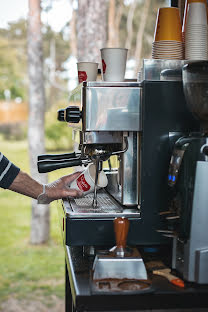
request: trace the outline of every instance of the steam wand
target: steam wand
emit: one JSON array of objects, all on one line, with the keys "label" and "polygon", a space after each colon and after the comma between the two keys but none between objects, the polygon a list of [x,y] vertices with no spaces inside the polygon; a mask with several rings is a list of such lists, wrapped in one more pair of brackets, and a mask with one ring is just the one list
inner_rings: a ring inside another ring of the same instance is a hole
[{"label": "steam wand", "polygon": [[95,166],[96,170],[95,175],[95,180],[94,193],[92,206],[95,208],[97,207],[97,188],[98,180],[98,176],[100,169],[100,158],[98,155],[95,159]]},{"label": "steam wand", "polygon": [[99,171],[103,170],[102,169],[102,161],[107,160],[110,156],[115,155],[121,154],[126,152],[128,149],[128,140],[126,135],[124,138],[125,144],[125,148],[122,150],[114,152],[108,153],[104,152],[101,150],[96,150],[96,152],[93,156],[93,160],[95,164],[96,169],[95,176],[95,181],[94,194],[92,206],[95,208],[97,207],[97,188]]}]

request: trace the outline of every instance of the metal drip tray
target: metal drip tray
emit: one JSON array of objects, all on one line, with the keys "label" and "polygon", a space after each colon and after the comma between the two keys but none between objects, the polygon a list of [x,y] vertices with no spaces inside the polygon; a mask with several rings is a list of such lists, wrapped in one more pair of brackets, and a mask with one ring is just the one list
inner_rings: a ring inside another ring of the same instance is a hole
[{"label": "metal drip tray", "polygon": [[97,201],[98,205],[94,208],[92,205],[93,201],[93,193],[89,194],[82,198],[73,199],[69,199],[66,201],[64,201],[65,210],[68,217],[75,218],[86,218],[93,217],[91,218],[110,217],[121,216],[137,218],[140,216],[139,210],[134,208],[135,209],[129,208],[125,208],[118,203],[104,191],[102,190],[97,192]]},{"label": "metal drip tray", "polygon": [[93,199],[93,194],[88,194],[86,197],[82,198],[75,199],[73,203],[73,201],[71,202],[72,206],[72,210],[75,212],[92,212],[107,213],[112,212],[114,213],[123,211],[122,207],[119,207],[116,203],[112,201],[113,200],[106,195],[108,194],[103,193],[99,193],[97,199],[98,204],[97,207],[94,208],[92,205]]}]

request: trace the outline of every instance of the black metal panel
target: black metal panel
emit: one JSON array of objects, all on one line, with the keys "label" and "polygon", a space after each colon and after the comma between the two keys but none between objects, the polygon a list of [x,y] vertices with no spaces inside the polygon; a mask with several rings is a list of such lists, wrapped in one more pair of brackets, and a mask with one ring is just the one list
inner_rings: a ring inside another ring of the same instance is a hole
[{"label": "black metal panel", "polygon": [[[142,142],[141,153],[141,213],[142,223],[139,232],[143,235],[140,239],[140,244],[157,244],[161,242],[161,234],[159,238],[155,231],[162,226],[160,222],[159,212],[168,210],[168,184],[167,184],[169,164],[172,152],[172,145],[180,135],[199,130],[199,123],[187,109],[184,96],[181,82],[154,82],[144,81],[142,122],[143,122]],[[170,133],[175,133],[170,140]]]},{"label": "black metal panel", "polygon": [[[74,219],[66,218],[66,245],[71,246],[84,246],[82,245],[89,246],[91,245],[96,246],[115,246],[115,237],[113,223],[113,219]],[[129,245],[136,245],[143,239],[138,237],[142,235],[140,228],[141,220],[130,220],[130,229],[128,234],[127,243]]]},{"label": "black metal panel", "polygon": [[74,219],[66,218],[66,245],[70,246],[97,245],[108,245],[114,243],[113,221],[109,220],[83,219]]}]

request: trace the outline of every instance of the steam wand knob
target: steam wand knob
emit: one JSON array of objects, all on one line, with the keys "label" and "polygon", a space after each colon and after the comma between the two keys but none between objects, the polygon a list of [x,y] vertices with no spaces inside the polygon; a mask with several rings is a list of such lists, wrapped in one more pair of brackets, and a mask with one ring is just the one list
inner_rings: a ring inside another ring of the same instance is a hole
[{"label": "steam wand knob", "polygon": [[69,123],[79,123],[82,117],[82,113],[79,108],[78,106],[70,106],[65,109],[65,121]]}]

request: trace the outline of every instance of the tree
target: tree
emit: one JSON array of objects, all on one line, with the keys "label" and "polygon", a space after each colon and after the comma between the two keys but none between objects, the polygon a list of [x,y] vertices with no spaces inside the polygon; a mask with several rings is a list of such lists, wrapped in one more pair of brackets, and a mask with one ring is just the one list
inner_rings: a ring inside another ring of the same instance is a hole
[{"label": "tree", "polygon": [[78,0],[78,6],[77,29],[77,39],[78,57],[78,61],[89,61],[96,62],[100,63],[100,49],[106,46],[106,38],[107,16],[107,0]]},{"label": "tree", "polygon": [[[8,29],[0,29],[0,69],[1,67],[0,76],[0,98],[4,100],[4,92],[6,89],[10,90],[11,98],[14,99],[17,97],[22,97],[25,101],[26,95],[26,81],[25,77],[26,67],[26,61],[25,57],[26,47],[26,42],[25,37],[23,39],[23,35],[25,36],[26,32],[25,20],[20,20],[19,22],[14,25],[10,23]],[[14,28],[17,30],[15,34]]]},{"label": "tree", "polygon": [[127,18],[126,26],[127,30],[127,34],[125,46],[127,49],[131,49],[132,44],[133,30],[133,22],[134,14],[136,7],[136,0],[133,0],[130,5]]},{"label": "tree", "polygon": [[108,47],[118,47],[120,46],[119,33],[119,29],[121,18],[123,11],[124,8],[123,1],[119,1],[119,2],[116,7],[116,1],[114,0],[109,0],[108,19]]},{"label": "tree", "polygon": [[[70,23],[70,43],[71,51],[71,55],[76,57],[77,55],[77,40],[76,27],[77,15],[77,11],[75,9],[72,9],[72,15]],[[73,0],[70,0],[71,4],[72,8],[73,8]]]},{"label": "tree", "polygon": [[141,61],[141,55],[142,51],[143,39],[145,28],[147,22],[149,9],[151,1],[152,0],[145,0],[143,6],[140,22],[137,34],[136,44],[135,55],[135,61],[136,61],[134,73],[137,74],[138,72]]},{"label": "tree", "polygon": [[[44,130],[45,100],[43,72],[43,51],[42,46],[41,23],[41,19],[40,17],[41,13],[40,0],[29,0],[28,36],[28,61],[29,83],[29,117],[28,132],[29,150],[31,174],[33,178],[42,182],[43,183],[47,183],[47,175],[39,174],[37,170],[37,154],[45,153]],[[38,205],[36,200],[32,200],[31,236],[31,243],[38,244],[46,242],[49,237],[49,209],[48,205]]]}]

